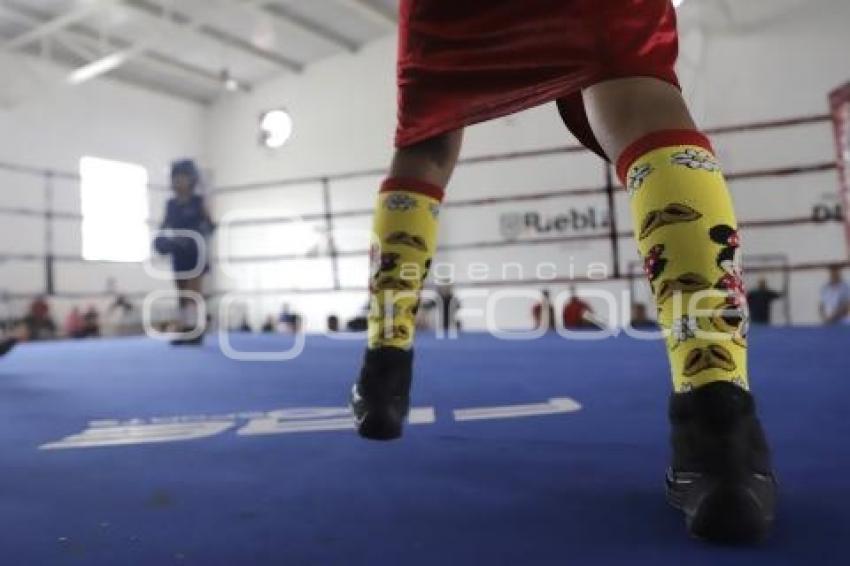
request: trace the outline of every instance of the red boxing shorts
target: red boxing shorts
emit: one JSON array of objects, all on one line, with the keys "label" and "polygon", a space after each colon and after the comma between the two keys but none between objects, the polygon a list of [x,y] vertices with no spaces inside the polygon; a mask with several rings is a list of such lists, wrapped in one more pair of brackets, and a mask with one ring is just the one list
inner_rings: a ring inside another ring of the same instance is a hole
[{"label": "red boxing shorts", "polygon": [[581,98],[581,89],[609,79],[640,76],[655,77],[678,86],[674,66],[678,51],[675,10],[669,0],[401,0],[398,65],[398,126],[395,143],[400,148],[465,126],[521,111],[554,100],[567,126],[587,148],[604,155],[590,129]]}]

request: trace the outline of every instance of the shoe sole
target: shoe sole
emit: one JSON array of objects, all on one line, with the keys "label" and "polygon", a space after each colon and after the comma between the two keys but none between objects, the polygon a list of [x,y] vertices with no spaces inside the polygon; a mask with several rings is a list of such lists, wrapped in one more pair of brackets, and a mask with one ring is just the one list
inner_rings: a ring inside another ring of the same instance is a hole
[{"label": "shoe sole", "polygon": [[379,441],[391,441],[401,438],[403,429],[401,425],[394,423],[382,418],[370,417],[368,414],[363,420],[358,419],[356,429],[359,436],[365,439]]},{"label": "shoe sole", "polygon": [[[395,440],[402,436],[403,426],[403,419],[387,410],[380,411],[368,407],[358,395],[359,401],[350,401],[349,406],[354,418],[356,430],[359,436],[368,440],[385,441]],[[352,394],[357,394],[355,389]]]},{"label": "shoe sole", "polygon": [[702,540],[724,544],[753,544],[763,541],[769,532],[772,524],[772,517],[766,513],[758,497],[751,489],[737,484],[731,485],[718,484],[709,489],[696,505],[690,507],[682,502],[682,495],[668,489],[667,497],[670,504],[685,514],[687,528],[691,535]]}]

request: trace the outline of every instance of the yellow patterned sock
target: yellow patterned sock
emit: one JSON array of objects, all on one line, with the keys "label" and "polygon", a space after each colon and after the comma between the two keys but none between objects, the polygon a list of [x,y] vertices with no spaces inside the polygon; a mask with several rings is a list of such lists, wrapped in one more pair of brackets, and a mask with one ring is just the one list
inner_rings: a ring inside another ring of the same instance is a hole
[{"label": "yellow patterned sock", "polygon": [[368,348],[373,349],[387,346],[410,350],[414,339],[416,315],[419,307],[421,289],[429,271],[432,258],[436,250],[439,211],[444,189],[425,182],[410,179],[390,178],[384,182],[379,195],[373,226],[373,240],[370,252],[371,265],[370,284],[370,311],[368,319]]},{"label": "yellow patterned sock", "polygon": [[744,288],[742,284],[739,239],[732,201],[722,173],[708,139],[698,132],[674,130],[654,133],[636,142],[625,151],[618,162],[618,172],[629,195],[639,251],[654,294],[661,328],[665,330],[675,392],[683,392],[716,381],[728,381],[748,389],[746,338],[748,318]]}]

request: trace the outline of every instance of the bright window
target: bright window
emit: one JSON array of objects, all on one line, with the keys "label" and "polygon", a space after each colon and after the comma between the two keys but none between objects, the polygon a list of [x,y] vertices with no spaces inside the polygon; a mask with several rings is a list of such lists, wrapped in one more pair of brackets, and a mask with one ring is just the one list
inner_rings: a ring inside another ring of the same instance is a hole
[{"label": "bright window", "polygon": [[82,255],[85,260],[131,262],[141,262],[148,256],[150,245],[150,234],[147,222],[149,210],[148,205],[148,171],[139,165],[91,157],[84,157],[80,160],[82,225]]}]

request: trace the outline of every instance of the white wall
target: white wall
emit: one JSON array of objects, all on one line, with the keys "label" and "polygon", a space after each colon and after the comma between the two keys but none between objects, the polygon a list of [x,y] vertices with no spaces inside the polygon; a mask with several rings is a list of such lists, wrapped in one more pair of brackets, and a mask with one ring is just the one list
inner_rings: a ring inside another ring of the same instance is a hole
[{"label": "white wall", "polygon": [[[0,68],[17,83],[3,90],[0,107],[0,162],[77,173],[80,157],[87,155],[135,163],[147,168],[152,183],[166,183],[169,162],[176,157],[203,155],[204,111],[201,106],[119,84],[107,79],[98,80],[73,88],[63,84],[65,72],[29,58],[2,56]],[[107,278],[115,278],[118,291],[138,292],[169,285],[151,280],[138,264],[61,261],[56,264],[56,292],[61,293],[100,293],[105,291]],[[43,218],[1,214],[0,233],[4,253],[43,255],[46,251]],[[38,176],[0,169],[0,206],[45,210],[45,180]],[[0,263],[0,291],[16,294],[40,293],[44,290],[45,278],[43,261],[8,261]],[[80,223],[76,220],[56,220],[54,253],[79,257],[81,250]],[[56,179],[55,184],[55,211],[80,214],[79,187],[75,180]],[[150,212],[153,218],[160,218],[166,192],[151,189]],[[70,303],[85,303],[81,300],[56,300],[54,306],[59,321]],[[23,300],[7,306],[17,316],[24,307]]]},{"label": "white wall", "polygon": [[[390,36],[355,55],[340,56],[311,67],[304,75],[272,81],[249,96],[225,100],[209,109],[208,153],[220,186],[338,173],[383,167],[390,157],[395,107],[394,73],[395,39]],[[680,16],[683,53],[679,73],[699,122],[707,127],[826,113],[828,91],[850,79],[848,64],[850,4],[842,0],[757,0],[744,4],[708,0],[686,2]],[[448,200],[601,185],[602,162],[586,153],[460,167],[450,185]],[[828,123],[754,133],[717,135],[715,144],[728,172],[809,164],[834,159],[833,136]],[[832,171],[801,176],[733,182],[732,189],[742,220],[807,217],[817,203],[835,203],[836,175]],[[555,146],[573,142],[550,105],[467,129],[464,157]],[[605,198],[593,196],[474,208],[445,209],[442,226],[441,243],[451,245],[472,241],[500,241],[499,218],[503,212],[569,213],[571,209],[605,208]],[[747,254],[785,253],[792,264],[839,260],[845,255],[841,228],[836,224],[743,230]],[[610,262],[609,243],[600,241],[574,245],[513,246],[472,252],[462,251],[441,253],[437,261],[451,262],[462,270],[472,261],[522,263],[529,278],[537,261],[556,261],[561,277],[574,268],[581,273],[591,261]],[[239,263],[217,279],[220,289],[324,288],[331,284],[329,261],[310,259],[309,264],[286,262]],[[320,186],[313,184],[224,194],[215,199],[216,214],[248,217],[301,215],[321,210]],[[321,327],[326,313],[352,314],[364,301],[363,293],[288,295],[271,293],[257,301],[256,319],[288,300],[312,316],[312,326]],[[272,255],[294,239],[278,226],[232,230],[229,253],[237,256]],[[284,149],[273,153],[257,145],[256,121],[263,110],[284,105],[295,118],[296,135]],[[792,318],[796,324],[816,321],[817,290],[826,275],[821,272],[799,272],[792,279]],[[379,176],[332,183],[332,205],[335,212],[371,207]],[[354,257],[341,260],[343,285],[362,286],[366,279],[366,258]],[[504,309],[505,325],[527,325],[529,300]],[[341,249],[365,249],[365,235],[336,234]],[[367,231],[368,217],[338,220],[338,229]],[[622,229],[631,228],[625,197],[618,195],[617,214]],[[638,259],[631,242],[621,241],[622,265]],[[770,275],[770,282],[780,284],[780,275]],[[624,290],[625,285],[614,283],[604,286]]]}]

